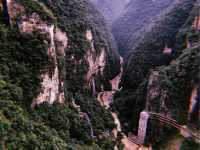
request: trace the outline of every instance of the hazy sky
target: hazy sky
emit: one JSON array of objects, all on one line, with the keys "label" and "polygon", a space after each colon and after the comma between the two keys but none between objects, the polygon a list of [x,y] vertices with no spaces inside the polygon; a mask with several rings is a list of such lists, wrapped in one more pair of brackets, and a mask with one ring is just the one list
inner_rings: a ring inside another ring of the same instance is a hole
[{"label": "hazy sky", "polygon": [[131,0],[91,0],[96,6],[99,10],[104,16],[111,25],[113,21],[119,17],[119,15],[123,12],[125,5]]}]

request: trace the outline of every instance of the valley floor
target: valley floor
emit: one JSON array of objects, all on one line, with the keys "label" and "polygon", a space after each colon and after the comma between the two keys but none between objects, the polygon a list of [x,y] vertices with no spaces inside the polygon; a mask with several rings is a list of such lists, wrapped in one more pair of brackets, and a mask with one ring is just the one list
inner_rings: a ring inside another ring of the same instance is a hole
[{"label": "valley floor", "polygon": [[[111,108],[110,107],[111,102],[112,104],[113,97],[116,91],[120,91],[119,86],[120,83],[123,70],[122,66],[123,64],[123,59],[121,56],[120,60],[121,58],[120,64],[121,62],[121,72],[112,80],[110,82],[112,86],[112,91],[104,91],[99,93],[98,96],[98,100],[101,104],[101,105],[107,109]],[[124,135],[121,141],[124,145],[124,150],[149,150],[152,148],[146,148],[142,146],[140,146],[129,141],[127,136],[122,133],[121,132],[121,125],[120,121],[116,112],[111,112],[112,115],[115,123],[117,127],[116,129],[113,129],[113,134],[116,139],[119,132]],[[115,147],[115,150],[119,149],[116,147]]]}]

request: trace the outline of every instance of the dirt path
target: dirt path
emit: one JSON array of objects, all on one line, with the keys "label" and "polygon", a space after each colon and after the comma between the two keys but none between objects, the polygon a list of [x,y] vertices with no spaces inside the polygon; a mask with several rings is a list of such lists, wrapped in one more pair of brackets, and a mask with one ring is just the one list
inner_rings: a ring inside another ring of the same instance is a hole
[{"label": "dirt path", "polygon": [[[112,103],[115,92],[120,90],[119,87],[119,83],[120,83],[123,70],[123,66],[122,68],[123,62],[123,58],[121,57],[120,59],[121,67],[119,75],[118,75],[113,79],[110,82],[112,86],[112,91],[104,91],[99,93],[98,96],[98,100],[101,104],[101,105],[107,109],[111,108],[110,107],[111,102]],[[128,139],[129,138],[125,135],[123,135],[122,143],[124,144],[124,150],[146,150],[146,149],[135,144],[130,142]],[[112,134],[113,132],[114,137],[117,138],[118,133],[121,132],[121,125],[120,121],[116,112],[111,112],[112,116],[117,127],[118,128],[113,129]],[[115,150],[117,150],[117,147],[115,147]]]}]

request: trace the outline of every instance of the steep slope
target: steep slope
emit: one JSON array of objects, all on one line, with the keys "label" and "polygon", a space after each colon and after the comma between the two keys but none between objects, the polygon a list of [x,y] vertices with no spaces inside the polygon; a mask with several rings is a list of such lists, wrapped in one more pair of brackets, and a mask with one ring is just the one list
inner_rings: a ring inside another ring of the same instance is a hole
[{"label": "steep slope", "polygon": [[101,106],[94,96],[102,90],[111,89],[110,81],[120,72],[120,60],[112,41],[112,37],[107,29],[103,18],[88,1],[78,1],[74,0],[66,1],[50,0],[52,1],[18,0],[3,0],[1,2],[0,49],[0,59],[1,63],[0,72],[0,109],[0,133],[1,149],[68,149],[112,149],[115,144],[111,132],[115,126],[111,114]]},{"label": "steep slope", "polygon": [[112,26],[112,31],[116,40],[117,44],[119,47],[120,54],[123,55],[127,54],[130,49],[137,46],[137,44],[144,35],[148,30],[151,25],[151,24],[155,18],[164,12],[171,6],[173,5],[174,0],[155,0],[157,1],[149,0],[132,0],[127,4],[125,9],[126,11],[120,15],[120,17],[116,20],[114,22]]},{"label": "steep slope", "polygon": [[[142,82],[145,76],[149,75],[148,74],[149,69],[153,68],[160,65],[164,65],[168,63],[169,62],[168,57],[172,57],[173,53],[173,49],[175,48],[176,36],[176,35],[180,29],[185,23],[191,11],[194,4],[195,0],[191,1],[187,1],[181,0],[182,1],[177,1],[176,6],[175,4],[169,11],[162,15],[156,20],[154,22],[151,29],[147,32],[140,42],[136,48],[133,47],[127,60],[125,63],[127,64],[125,69],[124,76],[123,81],[124,79],[124,85],[122,86],[127,88],[132,87],[137,88],[138,84]],[[144,68],[140,68],[136,66],[144,66]],[[141,59],[136,59],[136,58],[140,58]]]},{"label": "steep slope", "polygon": [[[133,132],[136,134],[140,112],[144,110],[156,112],[169,116],[182,124],[188,124],[189,104],[189,99],[193,88],[199,85],[199,44],[198,46],[199,38],[199,23],[198,19],[199,13],[199,2],[187,0],[176,1],[176,4],[160,17],[156,20],[148,32],[144,34],[144,37],[135,48],[132,49],[127,61],[125,63],[125,70],[122,79],[122,91],[116,94],[113,107],[119,112],[119,116],[122,123],[122,128],[128,132]],[[161,145],[161,142],[165,141],[170,137],[168,133],[177,133],[175,132],[170,132],[172,128],[156,122],[151,122],[148,131],[148,143],[152,143],[154,147]]]},{"label": "steep slope", "polygon": [[[115,45],[113,45],[112,36],[109,32],[105,25],[103,17],[91,6],[89,2],[83,2],[75,1],[73,2],[69,1],[65,2],[53,1],[43,1],[55,13],[58,20],[58,26],[63,30],[67,32],[69,37],[69,51],[66,52],[67,62],[66,61],[67,67],[66,74],[69,78],[67,80],[69,88],[73,87],[75,89],[68,89],[73,91],[82,90],[84,86],[90,84],[94,94],[104,88],[109,88],[109,81],[119,73],[120,69],[113,66],[120,66],[120,62],[119,57],[116,51]],[[59,6],[62,4],[65,11],[60,11]],[[85,83],[83,74],[87,74],[86,77],[86,84]],[[75,6],[78,11],[73,11]],[[72,21],[66,21],[70,19]],[[86,6],[83,4],[86,3]],[[94,85],[93,83],[97,83]],[[79,41],[76,40],[79,39]]]}]

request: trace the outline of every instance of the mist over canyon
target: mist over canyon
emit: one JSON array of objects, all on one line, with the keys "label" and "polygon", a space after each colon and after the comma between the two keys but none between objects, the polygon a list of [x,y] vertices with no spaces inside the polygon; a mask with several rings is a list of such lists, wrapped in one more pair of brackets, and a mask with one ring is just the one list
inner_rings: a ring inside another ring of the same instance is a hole
[{"label": "mist over canyon", "polygon": [[200,30],[200,0],[0,0],[0,137],[0,149],[5,150],[25,149],[44,150],[127,150],[147,149],[160,150],[200,150],[200,144]]}]

